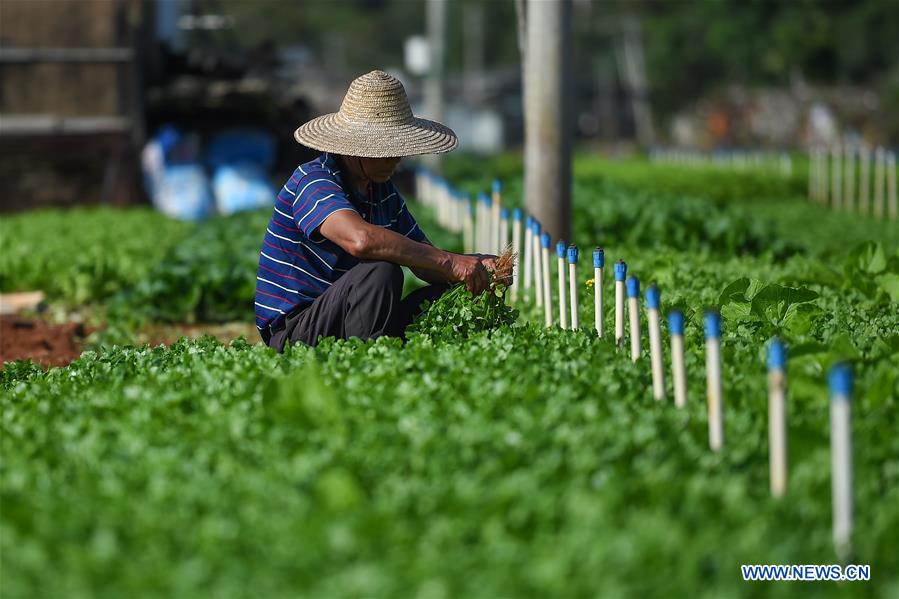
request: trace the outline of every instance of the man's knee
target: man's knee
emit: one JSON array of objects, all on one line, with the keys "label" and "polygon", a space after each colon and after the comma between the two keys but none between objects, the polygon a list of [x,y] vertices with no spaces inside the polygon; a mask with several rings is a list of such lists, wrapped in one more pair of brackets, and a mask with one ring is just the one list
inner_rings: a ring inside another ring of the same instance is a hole
[{"label": "man's knee", "polygon": [[372,285],[382,286],[388,286],[402,290],[404,276],[400,266],[391,262],[381,261],[376,261],[363,264],[356,267],[363,269],[363,278]]}]

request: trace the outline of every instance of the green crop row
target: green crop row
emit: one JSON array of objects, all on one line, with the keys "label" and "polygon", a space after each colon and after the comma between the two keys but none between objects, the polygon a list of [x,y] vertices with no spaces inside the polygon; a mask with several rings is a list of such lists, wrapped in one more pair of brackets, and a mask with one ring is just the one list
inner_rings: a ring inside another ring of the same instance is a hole
[{"label": "green crop row", "polygon": [[73,307],[100,301],[145,279],[151,268],[190,231],[190,225],[173,220],[148,209],[81,208],[68,210],[47,210],[4,216],[0,221],[0,292],[43,290],[51,302],[61,302]]}]

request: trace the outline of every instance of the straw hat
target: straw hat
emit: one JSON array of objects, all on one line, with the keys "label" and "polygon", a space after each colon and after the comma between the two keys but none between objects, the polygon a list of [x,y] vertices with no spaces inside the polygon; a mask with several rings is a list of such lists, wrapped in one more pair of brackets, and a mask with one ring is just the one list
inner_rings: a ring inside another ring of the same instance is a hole
[{"label": "straw hat", "polygon": [[404,87],[396,78],[380,70],[376,70],[359,77],[352,82],[338,112],[324,115],[311,120],[296,129],[294,136],[299,143],[318,150],[345,155],[370,158],[400,157],[420,154],[449,152],[457,147],[458,141],[454,132],[449,128],[437,122],[415,117],[412,113]]}]

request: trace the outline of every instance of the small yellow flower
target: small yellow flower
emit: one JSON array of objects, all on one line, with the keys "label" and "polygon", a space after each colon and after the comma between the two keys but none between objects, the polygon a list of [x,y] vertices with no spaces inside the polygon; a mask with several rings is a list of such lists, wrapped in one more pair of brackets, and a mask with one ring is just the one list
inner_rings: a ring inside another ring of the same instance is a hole
[{"label": "small yellow flower", "polygon": [[587,281],[585,282],[586,286],[591,288],[593,287],[595,283],[594,279],[590,278],[592,279],[585,280]]}]

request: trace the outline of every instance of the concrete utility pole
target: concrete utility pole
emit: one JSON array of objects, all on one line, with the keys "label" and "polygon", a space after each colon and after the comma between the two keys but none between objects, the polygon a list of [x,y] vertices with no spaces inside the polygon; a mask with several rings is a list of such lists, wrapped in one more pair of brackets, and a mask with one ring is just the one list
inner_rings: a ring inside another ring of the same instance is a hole
[{"label": "concrete utility pole", "polygon": [[[425,107],[426,113],[424,117],[442,122],[444,121],[444,99],[443,92],[445,44],[447,0],[427,0],[426,8],[427,36],[430,50],[429,63],[429,69],[424,90]],[[439,155],[424,156],[424,160],[431,168],[439,169]]]},{"label": "concrete utility pole", "polygon": [[543,230],[549,232],[553,239],[571,240],[571,152],[572,130],[571,115],[572,0],[528,0],[526,7],[526,32],[527,42],[524,60],[525,148],[525,206],[543,224]]}]

